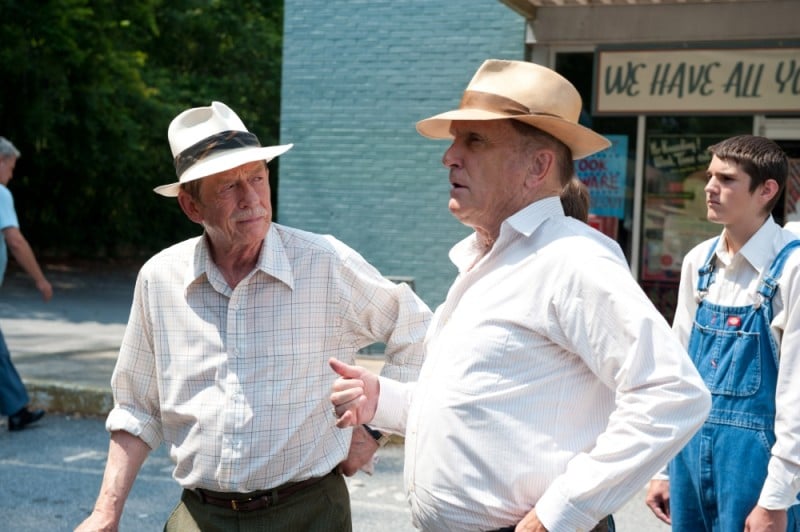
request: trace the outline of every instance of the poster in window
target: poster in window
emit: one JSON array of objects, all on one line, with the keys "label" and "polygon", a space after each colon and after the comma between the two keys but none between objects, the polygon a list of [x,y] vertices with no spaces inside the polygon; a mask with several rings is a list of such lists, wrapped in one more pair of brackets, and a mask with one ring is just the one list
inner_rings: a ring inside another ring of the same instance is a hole
[{"label": "poster in window", "polygon": [[628,137],[624,135],[604,135],[613,143],[610,147],[600,152],[580,160],[575,161],[575,169],[576,175],[588,188],[590,195],[590,213],[597,217],[610,217],[618,219],[624,219],[624,215],[628,154]]},{"label": "poster in window", "polygon": [[696,244],[721,233],[721,226],[707,221],[705,198],[706,171],[710,158],[707,147],[725,138],[725,135],[650,135],[646,142],[645,199],[644,211],[642,279],[646,281],[667,281],[678,282],[683,258]]}]

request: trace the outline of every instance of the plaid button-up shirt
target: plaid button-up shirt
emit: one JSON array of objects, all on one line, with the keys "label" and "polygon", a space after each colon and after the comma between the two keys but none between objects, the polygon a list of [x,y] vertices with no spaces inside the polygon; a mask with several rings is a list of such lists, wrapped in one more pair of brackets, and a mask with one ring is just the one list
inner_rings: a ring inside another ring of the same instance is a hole
[{"label": "plaid button-up shirt", "polygon": [[336,428],[329,398],[335,375],[326,363],[331,356],[354,364],[356,350],[376,342],[386,343],[384,376],[404,381],[415,379],[423,359],[421,344],[431,313],[406,285],[397,285],[385,279],[357,253],[333,238],[271,224],[256,269],[232,290],[211,260],[204,237],[193,238],[162,251],[144,265],[137,280],[131,313],[112,381],[115,405],[107,420],[107,430],[123,430],[139,437],[153,449],[164,441],[175,464],[174,477],[183,487],[247,493],[327,473],[346,457],[351,431]]}]

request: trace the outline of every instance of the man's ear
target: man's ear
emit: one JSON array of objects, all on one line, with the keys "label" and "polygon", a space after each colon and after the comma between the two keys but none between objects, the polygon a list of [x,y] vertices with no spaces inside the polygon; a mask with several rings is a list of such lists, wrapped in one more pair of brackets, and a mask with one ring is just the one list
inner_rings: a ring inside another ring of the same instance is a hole
[{"label": "man's ear", "polygon": [[772,179],[767,179],[761,186],[759,195],[765,205],[771,201],[778,193],[780,188],[776,180]]},{"label": "man's ear", "polygon": [[552,150],[544,149],[538,149],[532,154],[526,178],[526,184],[529,186],[535,186],[543,181],[549,174],[555,162],[555,154]]},{"label": "man's ear", "polygon": [[200,210],[198,207],[198,202],[188,193],[181,189],[178,194],[178,202],[181,208],[188,218],[195,223],[202,224],[203,218]]}]

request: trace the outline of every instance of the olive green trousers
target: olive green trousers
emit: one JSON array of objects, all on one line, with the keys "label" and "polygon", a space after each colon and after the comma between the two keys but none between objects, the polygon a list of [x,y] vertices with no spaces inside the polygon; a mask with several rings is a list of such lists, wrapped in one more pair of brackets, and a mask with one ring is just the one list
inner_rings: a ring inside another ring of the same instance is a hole
[{"label": "olive green trousers", "polygon": [[349,494],[344,478],[339,474],[329,475],[319,482],[278,502],[263,509],[246,512],[237,511],[203,503],[198,494],[192,491],[184,490],[179,503],[173,511],[164,527],[165,532],[298,532],[352,532],[352,525]]}]

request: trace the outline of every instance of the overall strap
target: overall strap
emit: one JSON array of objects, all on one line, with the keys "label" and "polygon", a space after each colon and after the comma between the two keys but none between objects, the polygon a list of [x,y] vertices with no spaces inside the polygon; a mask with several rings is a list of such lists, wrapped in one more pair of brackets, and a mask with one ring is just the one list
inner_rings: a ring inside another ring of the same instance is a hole
[{"label": "overall strap", "polygon": [[764,275],[761,281],[758,292],[763,298],[763,302],[767,303],[766,307],[767,317],[771,323],[772,317],[772,308],[771,301],[778,287],[778,279],[782,273],[785,263],[789,256],[796,248],[800,247],[800,239],[796,239],[791,241],[783,247],[777,255],[769,269]]},{"label": "overall strap", "polygon": [[709,251],[703,265],[698,270],[699,278],[698,276],[696,298],[698,303],[704,298],[708,291],[708,287],[714,282],[715,274],[715,251],[719,240],[718,236],[712,243]]}]

